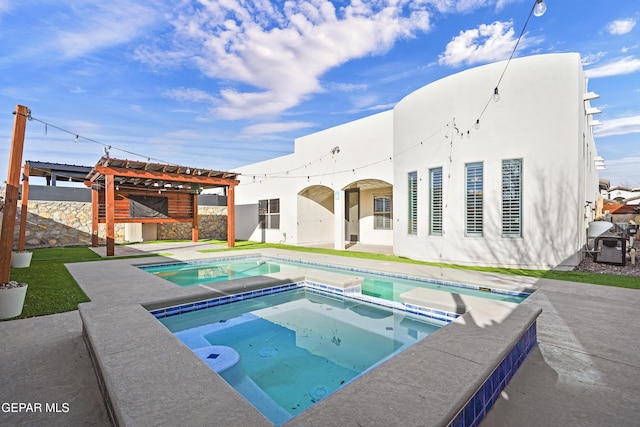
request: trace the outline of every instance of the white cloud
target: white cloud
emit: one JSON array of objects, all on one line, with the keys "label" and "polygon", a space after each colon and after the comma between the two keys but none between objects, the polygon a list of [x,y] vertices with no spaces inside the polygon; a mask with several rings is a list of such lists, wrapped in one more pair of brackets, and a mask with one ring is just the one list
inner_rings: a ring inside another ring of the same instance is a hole
[{"label": "white cloud", "polygon": [[640,133],[640,114],[635,116],[623,117],[621,118],[603,121],[601,126],[594,127],[594,135],[598,137],[603,137],[615,135],[621,135],[633,133]]},{"label": "white cloud", "polygon": [[[115,0],[107,2],[91,2],[73,3],[69,6],[74,9],[73,16],[75,20],[72,26],[67,26],[65,30],[58,31],[52,38],[51,44],[57,49],[62,51],[63,55],[67,57],[77,57],[98,49],[125,43],[138,36],[145,27],[154,21],[156,13],[154,8],[144,6],[125,0]],[[62,25],[68,25],[67,21]]]},{"label": "white cloud", "polygon": [[378,104],[356,109],[349,110],[348,112],[352,114],[364,112],[377,112],[386,111],[391,109],[395,107],[396,103],[391,103],[387,104]]},{"label": "white cloud", "polygon": [[213,96],[206,92],[198,89],[188,88],[183,88],[179,89],[174,89],[165,91],[165,95],[171,98],[184,102],[203,102],[208,103],[213,102],[216,100]]},{"label": "white cloud", "polygon": [[626,74],[630,74],[640,70],[640,59],[637,59],[632,56],[628,56],[619,60],[602,65],[585,71],[585,76],[588,78],[592,78],[605,77]]},{"label": "white cloud", "polygon": [[621,185],[629,187],[640,187],[640,179],[637,172],[640,167],[640,156],[631,156],[613,160],[605,159],[606,169],[600,172],[600,176],[603,178],[609,179],[612,185]]},{"label": "white cloud", "polygon": [[467,12],[485,6],[490,2],[487,0],[458,0],[456,3],[456,10],[460,12]]},{"label": "white cloud", "polygon": [[[439,64],[451,66],[470,65],[478,63],[490,62],[507,59],[513,50],[516,40],[512,22],[495,22],[491,24],[482,24],[476,29],[461,31],[460,34],[447,44],[445,52],[439,56]],[[523,38],[520,43],[520,47],[524,47],[528,42]]]},{"label": "white cloud", "polygon": [[219,91],[219,104],[215,106],[215,113],[222,118],[237,119],[259,116],[273,116],[297,105],[309,95],[323,91],[319,78],[327,71],[353,59],[387,52],[398,39],[413,37],[416,32],[430,29],[429,15],[419,1],[403,0],[384,0],[373,3],[355,0],[337,9],[332,2],[324,0],[309,1],[293,0],[280,5],[267,1],[223,2],[202,0],[199,5],[185,3],[172,16],[173,33],[158,42],[158,46],[138,50],[138,59],[148,63],[165,65],[169,63],[194,66],[210,78],[225,79],[227,86]]},{"label": "white cloud", "polygon": [[600,61],[607,54],[604,52],[596,52],[598,53],[591,54],[587,54],[581,57],[582,66],[585,67],[591,65]]},{"label": "white cloud", "polygon": [[636,23],[635,19],[628,18],[630,19],[623,19],[614,21],[609,24],[607,28],[608,32],[613,35],[621,35],[629,33],[634,27]]},{"label": "white cloud", "polygon": [[165,134],[166,137],[173,138],[181,140],[193,140],[202,139],[202,135],[197,132],[190,130],[183,129],[178,131],[169,132]]},{"label": "white cloud", "polygon": [[337,83],[332,83],[329,85],[329,89],[332,90],[343,92],[350,92],[366,90],[369,86],[366,84],[357,84]]},{"label": "white cloud", "polygon": [[264,123],[248,126],[242,130],[242,134],[245,136],[253,136],[270,134],[279,133],[312,127],[315,124],[306,122],[275,122],[271,123]]}]

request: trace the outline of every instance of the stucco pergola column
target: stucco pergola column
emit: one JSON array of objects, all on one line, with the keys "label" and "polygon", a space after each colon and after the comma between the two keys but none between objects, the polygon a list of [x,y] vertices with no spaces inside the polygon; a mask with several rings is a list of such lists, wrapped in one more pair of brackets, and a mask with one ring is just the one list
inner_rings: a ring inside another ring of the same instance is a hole
[{"label": "stucco pergola column", "polygon": [[345,250],[345,192],[342,190],[335,190],[334,193],[334,249],[339,250]]}]

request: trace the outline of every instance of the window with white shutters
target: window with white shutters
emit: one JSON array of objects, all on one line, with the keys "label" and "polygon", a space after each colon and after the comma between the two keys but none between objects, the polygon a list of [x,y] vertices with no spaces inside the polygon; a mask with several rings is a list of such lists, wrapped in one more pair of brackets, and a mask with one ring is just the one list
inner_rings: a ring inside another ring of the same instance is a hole
[{"label": "window with white shutters", "polygon": [[410,172],[408,175],[408,234],[413,235],[417,234],[418,221],[417,223],[418,198],[417,187],[418,181],[417,176],[417,172]]},{"label": "window with white shutters", "polygon": [[442,169],[441,167],[430,169],[430,187],[429,201],[430,205],[429,210],[429,235],[442,235],[443,231],[443,192]]},{"label": "window with white shutters", "polygon": [[479,162],[477,163],[470,163],[465,165],[466,177],[465,221],[465,234],[468,236],[483,236],[483,164]]},{"label": "window with white shutters", "polygon": [[510,159],[502,161],[502,233],[503,237],[522,237],[522,159]]}]

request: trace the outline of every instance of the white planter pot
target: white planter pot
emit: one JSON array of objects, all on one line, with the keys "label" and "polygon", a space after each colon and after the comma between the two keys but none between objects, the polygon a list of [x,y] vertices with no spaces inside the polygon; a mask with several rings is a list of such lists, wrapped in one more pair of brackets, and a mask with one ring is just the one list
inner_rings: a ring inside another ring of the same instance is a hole
[{"label": "white planter pot", "polygon": [[11,260],[10,265],[11,268],[25,268],[30,266],[32,256],[32,252],[12,252]]},{"label": "white planter pot", "polygon": [[25,298],[28,286],[26,284],[25,286],[8,289],[0,289],[0,319],[7,319],[18,316],[22,313]]}]

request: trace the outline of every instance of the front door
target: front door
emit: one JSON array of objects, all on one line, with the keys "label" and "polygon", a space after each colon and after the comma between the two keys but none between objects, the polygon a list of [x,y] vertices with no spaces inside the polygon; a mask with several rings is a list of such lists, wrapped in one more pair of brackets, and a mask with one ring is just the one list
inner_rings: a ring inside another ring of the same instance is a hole
[{"label": "front door", "polygon": [[345,198],[345,230],[346,234],[345,239],[346,241],[355,242],[359,242],[359,189],[347,189],[345,192],[346,197]]}]

